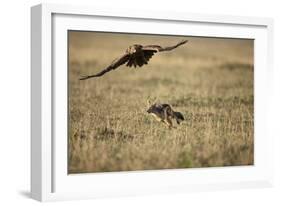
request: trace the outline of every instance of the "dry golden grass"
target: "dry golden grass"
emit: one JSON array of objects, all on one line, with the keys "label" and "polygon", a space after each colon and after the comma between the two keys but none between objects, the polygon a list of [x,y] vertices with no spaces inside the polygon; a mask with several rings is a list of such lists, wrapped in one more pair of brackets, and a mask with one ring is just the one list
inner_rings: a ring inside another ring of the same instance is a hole
[{"label": "dry golden grass", "polygon": [[[69,32],[69,149],[69,173],[117,171],[200,167],[246,165],[250,165],[254,163],[253,133],[254,129],[253,104],[253,40],[248,40],[182,37],[175,37],[78,32]],[[79,81],[79,75],[92,74],[106,67],[115,58],[123,53],[127,46],[135,43],[169,45],[176,43],[183,39],[188,39],[189,43],[171,52],[156,54],[145,67],[134,69],[123,66],[99,78]],[[146,102],[148,98],[157,98],[158,102],[171,104],[174,109],[181,112],[185,117],[185,121],[175,129],[169,130],[165,125],[158,122],[146,113],[147,106]]]}]

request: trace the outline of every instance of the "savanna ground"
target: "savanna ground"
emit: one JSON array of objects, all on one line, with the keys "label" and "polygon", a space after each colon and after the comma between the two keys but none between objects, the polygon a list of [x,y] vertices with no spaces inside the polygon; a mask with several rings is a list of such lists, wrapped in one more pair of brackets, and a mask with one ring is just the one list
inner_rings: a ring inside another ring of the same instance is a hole
[{"label": "savanna ground", "polygon": [[[69,144],[68,148],[69,156],[69,173],[118,171],[160,169],[225,166],[252,165],[254,161],[254,137],[253,52],[253,40],[208,38],[180,37],[117,34],[71,31],[69,35]],[[124,52],[127,47],[132,44],[157,44],[165,46],[174,44],[183,39],[189,39],[188,43],[170,52],[159,53],[153,56],[148,65],[138,69],[130,68],[123,66],[99,78],[95,78],[79,82],[80,75],[93,74],[103,69]],[[157,121],[145,111],[148,107],[147,102],[148,98],[155,99],[160,103],[167,103],[172,105],[173,109],[182,113],[186,120],[175,129],[169,129],[163,124]]]}]

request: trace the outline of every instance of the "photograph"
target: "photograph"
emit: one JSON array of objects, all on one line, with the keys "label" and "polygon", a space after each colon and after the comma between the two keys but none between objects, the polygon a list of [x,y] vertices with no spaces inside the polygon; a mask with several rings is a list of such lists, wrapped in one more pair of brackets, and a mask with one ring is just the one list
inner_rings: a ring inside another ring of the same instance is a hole
[{"label": "photograph", "polygon": [[247,39],[201,36],[122,33],[97,31],[67,30],[68,50],[67,58],[68,72],[68,123],[68,149],[68,174],[156,170],[243,166],[254,166],[254,39]]}]

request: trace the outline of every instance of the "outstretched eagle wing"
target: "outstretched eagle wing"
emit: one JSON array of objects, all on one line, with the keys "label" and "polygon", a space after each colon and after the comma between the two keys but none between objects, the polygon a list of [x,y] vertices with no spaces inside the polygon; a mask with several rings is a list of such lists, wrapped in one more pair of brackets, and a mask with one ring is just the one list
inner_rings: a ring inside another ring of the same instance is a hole
[{"label": "outstretched eagle wing", "polygon": [[126,63],[129,59],[129,54],[125,54],[123,55],[119,58],[115,59],[108,67],[96,74],[92,75],[84,76],[80,78],[80,80],[84,80],[94,77],[99,77],[112,70],[114,70],[120,66]]},{"label": "outstretched eagle wing", "polygon": [[161,52],[166,51],[170,51],[188,42],[188,40],[182,40],[182,41],[178,43],[175,45],[166,47],[162,47],[158,45],[148,45],[143,47],[142,49],[144,52],[148,51]]}]

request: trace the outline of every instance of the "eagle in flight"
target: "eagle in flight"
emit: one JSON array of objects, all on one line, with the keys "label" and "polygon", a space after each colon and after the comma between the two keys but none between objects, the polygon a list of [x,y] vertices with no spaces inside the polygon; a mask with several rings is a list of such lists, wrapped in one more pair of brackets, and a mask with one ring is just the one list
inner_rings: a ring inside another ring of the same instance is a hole
[{"label": "eagle in flight", "polygon": [[137,67],[137,66],[141,67],[145,64],[147,64],[150,59],[154,54],[154,53],[166,51],[170,51],[188,42],[188,40],[184,40],[173,46],[163,47],[162,47],[158,45],[149,45],[145,46],[137,44],[128,47],[124,54],[120,57],[116,59],[106,68],[98,73],[93,75],[85,76],[81,77],[80,80],[85,80],[94,77],[99,77],[112,70],[114,70],[120,66],[124,64],[129,67],[133,67],[131,66]]}]

